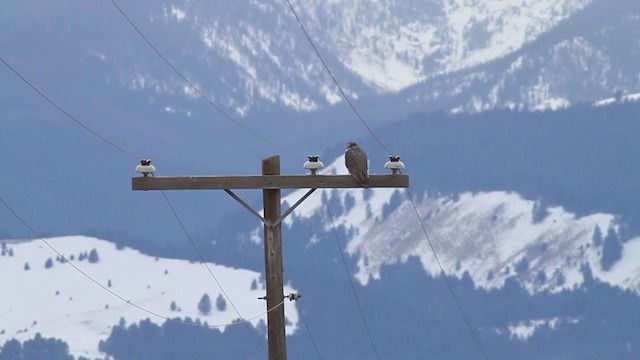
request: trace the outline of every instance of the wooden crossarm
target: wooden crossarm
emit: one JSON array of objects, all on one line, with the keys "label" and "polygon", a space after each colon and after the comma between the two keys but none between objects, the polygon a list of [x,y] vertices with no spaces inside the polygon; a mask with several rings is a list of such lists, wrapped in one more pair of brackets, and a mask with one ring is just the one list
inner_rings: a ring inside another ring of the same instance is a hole
[{"label": "wooden crossarm", "polygon": [[[181,190],[190,189],[194,190],[211,189],[270,189],[303,188],[357,188],[361,187],[351,175],[258,175],[236,176],[184,176],[132,177],[132,190]],[[405,188],[409,186],[409,176],[405,174],[388,174],[380,175],[372,174],[369,179],[368,188]]]}]

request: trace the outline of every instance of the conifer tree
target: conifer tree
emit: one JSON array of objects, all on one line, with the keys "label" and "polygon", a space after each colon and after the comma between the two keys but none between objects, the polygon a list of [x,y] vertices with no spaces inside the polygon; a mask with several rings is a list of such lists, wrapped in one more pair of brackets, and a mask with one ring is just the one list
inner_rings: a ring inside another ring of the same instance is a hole
[{"label": "conifer tree", "polygon": [[198,304],[198,308],[201,314],[206,315],[210,314],[212,308],[211,301],[209,295],[205,293],[200,300]]},{"label": "conifer tree", "polygon": [[88,261],[91,263],[97,263],[99,260],[99,256],[97,251],[94,247],[94,249],[92,249],[88,256]]},{"label": "conifer tree", "polygon": [[226,308],[226,302],[222,294],[219,294],[219,295],[216,300],[216,306],[217,310],[222,311],[224,311]]},{"label": "conifer tree", "polygon": [[610,228],[604,240],[603,245],[603,250],[601,260],[601,265],[603,270],[608,271],[622,256],[622,246],[615,231],[611,228]]},{"label": "conifer tree", "polygon": [[598,246],[602,245],[603,239],[603,235],[601,230],[599,226],[597,225],[596,225],[592,237],[593,243],[596,247],[600,247]]}]

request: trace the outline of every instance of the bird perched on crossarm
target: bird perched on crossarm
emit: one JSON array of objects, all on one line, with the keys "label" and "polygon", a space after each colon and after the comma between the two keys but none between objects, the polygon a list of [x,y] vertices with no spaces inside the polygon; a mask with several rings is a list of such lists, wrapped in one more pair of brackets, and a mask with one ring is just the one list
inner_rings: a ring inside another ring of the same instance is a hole
[{"label": "bird perched on crossarm", "polygon": [[360,148],[356,142],[351,141],[347,143],[347,148],[345,152],[345,163],[347,168],[349,172],[355,179],[357,183],[366,188],[368,185],[368,181],[369,177],[368,172],[368,167],[367,154]]}]

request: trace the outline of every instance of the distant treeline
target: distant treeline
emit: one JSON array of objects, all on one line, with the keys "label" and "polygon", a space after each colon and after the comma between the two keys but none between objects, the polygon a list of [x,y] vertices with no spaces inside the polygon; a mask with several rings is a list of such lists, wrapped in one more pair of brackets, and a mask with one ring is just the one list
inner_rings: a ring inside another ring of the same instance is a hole
[{"label": "distant treeline", "polygon": [[[590,277],[590,268],[584,267],[583,274],[587,280],[582,288],[553,294],[543,293],[531,296],[512,277],[501,290],[487,291],[476,289],[469,276],[450,280],[486,354],[493,360],[508,359],[637,359],[640,354],[640,333],[635,331],[640,319],[640,297],[599,282]],[[463,359],[482,358],[480,351],[451,297],[443,278],[432,278],[425,275],[418,260],[413,259],[407,264],[383,268],[382,281],[375,281],[368,287],[356,286],[376,346],[382,359]],[[262,359],[265,354],[253,336],[241,325],[230,327],[222,333],[215,329],[169,322],[159,325],[143,321],[128,326],[123,323],[114,327],[108,339],[101,343],[101,350],[120,360],[151,358],[159,360],[198,359]],[[318,299],[320,291],[308,291],[305,296],[313,297],[300,305],[322,357],[330,359],[353,359],[376,358],[347,288],[331,288],[324,299]],[[293,359],[311,359],[317,357],[305,329],[301,329],[288,339],[289,357]],[[517,325],[534,333],[526,342],[510,334],[509,327]],[[256,333],[264,346],[265,329],[261,328]]]},{"label": "distant treeline", "polygon": [[[444,113],[416,114],[403,121],[378,129],[378,133],[390,148],[402,156],[407,166],[406,172],[411,175],[411,185],[414,189],[427,190],[438,193],[453,194],[468,191],[504,190],[517,192],[529,199],[542,201],[543,205],[560,205],[573,212],[580,214],[603,212],[618,214],[623,225],[623,241],[640,232],[640,103],[630,102],[604,107],[580,106],[558,111],[532,112],[497,110],[474,115],[464,114],[453,115]],[[363,141],[365,147],[381,158],[385,156],[378,145],[369,137]]]}]

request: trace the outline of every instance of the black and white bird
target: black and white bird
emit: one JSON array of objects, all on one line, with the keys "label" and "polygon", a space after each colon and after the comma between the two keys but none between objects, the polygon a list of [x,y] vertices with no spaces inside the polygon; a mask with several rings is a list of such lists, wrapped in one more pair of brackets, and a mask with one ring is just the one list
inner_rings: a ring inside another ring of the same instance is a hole
[{"label": "black and white bird", "polygon": [[366,188],[368,185],[368,181],[369,177],[368,172],[368,165],[367,154],[360,148],[356,142],[351,141],[347,143],[347,148],[345,152],[345,163],[347,168],[349,172],[355,179],[357,183]]}]

